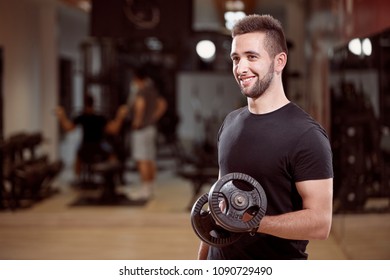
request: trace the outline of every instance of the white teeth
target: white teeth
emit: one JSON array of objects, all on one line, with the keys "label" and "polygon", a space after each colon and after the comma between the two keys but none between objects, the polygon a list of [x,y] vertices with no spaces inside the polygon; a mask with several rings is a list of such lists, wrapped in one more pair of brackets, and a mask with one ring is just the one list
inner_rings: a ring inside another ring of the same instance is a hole
[{"label": "white teeth", "polygon": [[242,82],[247,82],[253,79],[254,78],[244,78],[246,79],[241,79]]}]

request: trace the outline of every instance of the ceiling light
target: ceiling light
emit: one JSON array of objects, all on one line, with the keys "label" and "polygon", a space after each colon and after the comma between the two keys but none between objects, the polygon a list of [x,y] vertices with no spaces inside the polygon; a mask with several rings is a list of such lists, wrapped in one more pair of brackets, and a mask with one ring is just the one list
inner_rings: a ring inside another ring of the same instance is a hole
[{"label": "ceiling light", "polygon": [[236,22],[241,19],[245,17],[246,15],[244,12],[240,11],[233,12],[231,11],[227,11],[229,12],[225,12],[224,16],[225,20],[225,27],[230,30],[231,30]]},{"label": "ceiling light", "polygon": [[362,53],[362,45],[360,39],[356,38],[354,39],[353,39],[349,42],[348,47],[349,51],[354,54],[360,56]]},{"label": "ceiling light", "polygon": [[208,62],[213,60],[216,52],[216,49],[215,45],[212,41],[208,40],[202,40],[198,42],[196,46],[196,51],[200,58],[203,60]]},{"label": "ceiling light", "polygon": [[348,48],[350,52],[358,56],[370,56],[372,53],[372,46],[371,42],[369,38],[366,38],[362,40],[355,38],[350,41],[348,45]]},{"label": "ceiling light", "polygon": [[372,46],[371,42],[369,38],[365,38],[362,42],[362,46],[363,54],[367,56],[370,56],[372,52]]}]

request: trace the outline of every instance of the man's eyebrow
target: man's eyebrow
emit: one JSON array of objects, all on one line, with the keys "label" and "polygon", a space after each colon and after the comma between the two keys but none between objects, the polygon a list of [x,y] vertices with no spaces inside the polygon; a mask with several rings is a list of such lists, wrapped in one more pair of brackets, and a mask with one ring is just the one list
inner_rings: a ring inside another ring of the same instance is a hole
[{"label": "man's eyebrow", "polygon": [[[246,55],[259,55],[259,53],[255,51],[247,51],[243,53]],[[234,52],[230,54],[230,57],[233,57],[238,55],[238,53]]]}]

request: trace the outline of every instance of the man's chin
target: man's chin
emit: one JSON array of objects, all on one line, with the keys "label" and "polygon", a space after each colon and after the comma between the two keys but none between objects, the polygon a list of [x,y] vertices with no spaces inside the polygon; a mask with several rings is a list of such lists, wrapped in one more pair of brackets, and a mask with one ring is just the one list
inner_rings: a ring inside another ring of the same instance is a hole
[{"label": "man's chin", "polygon": [[241,86],[241,93],[246,97],[247,97],[251,98],[253,94],[252,95],[252,91],[248,88],[242,88]]},{"label": "man's chin", "polygon": [[248,90],[244,91],[241,91],[243,95],[247,98],[255,99],[259,98],[262,94],[258,92],[255,92],[255,93],[251,91],[247,91]]}]

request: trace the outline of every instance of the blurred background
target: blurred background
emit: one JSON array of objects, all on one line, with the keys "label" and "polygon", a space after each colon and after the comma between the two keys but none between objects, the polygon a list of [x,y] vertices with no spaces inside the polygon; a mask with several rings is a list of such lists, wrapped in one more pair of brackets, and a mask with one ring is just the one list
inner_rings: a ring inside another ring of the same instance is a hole
[{"label": "blurred background", "polygon": [[[199,242],[190,225],[190,209],[195,199],[207,190],[217,178],[216,153],[216,133],[227,112],[246,104],[231,73],[230,47],[231,43],[230,29],[235,20],[250,13],[271,14],[283,23],[288,41],[289,53],[288,65],[283,74],[284,84],[288,98],[302,107],[324,126],[330,136],[334,157],[335,182],[334,189],[334,218],[331,237],[326,241],[309,243],[309,251],[311,259],[390,259],[390,201],[390,17],[390,2],[385,0],[197,0],[0,0],[0,138],[1,142],[0,203],[0,259],[194,259]],[[108,118],[113,118],[118,107],[130,101],[133,69],[145,66],[169,105],[158,125],[158,172],[156,195],[152,200],[141,202],[130,198],[139,187],[139,180],[130,151],[131,115],[127,118],[119,135],[112,139],[121,167],[115,178],[101,170],[88,169],[80,178],[73,170],[77,147],[81,139],[81,129],[66,134],[60,127],[54,112],[57,105],[63,106],[70,117],[82,112],[84,95],[89,91],[95,98],[95,109]]]}]

